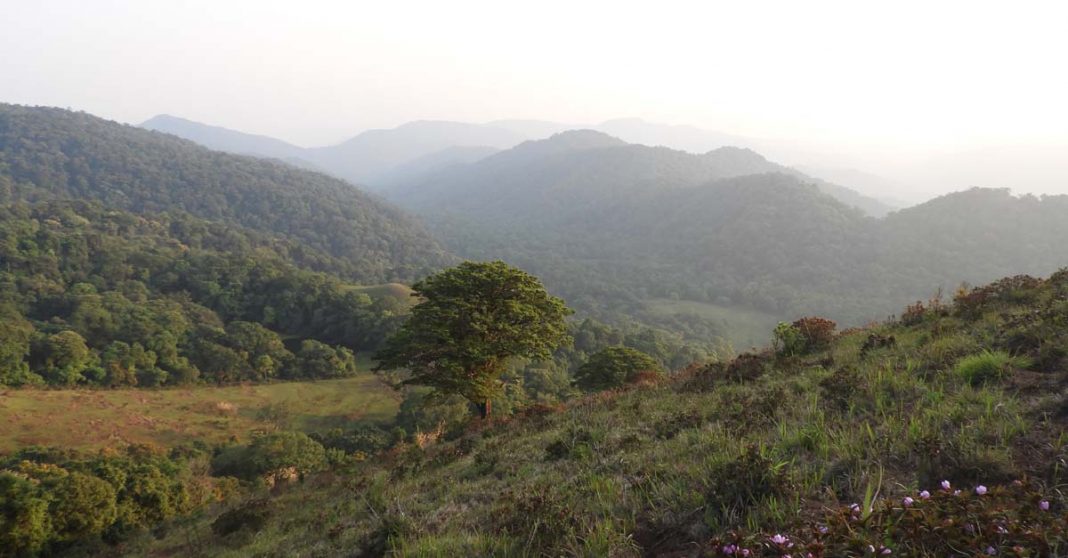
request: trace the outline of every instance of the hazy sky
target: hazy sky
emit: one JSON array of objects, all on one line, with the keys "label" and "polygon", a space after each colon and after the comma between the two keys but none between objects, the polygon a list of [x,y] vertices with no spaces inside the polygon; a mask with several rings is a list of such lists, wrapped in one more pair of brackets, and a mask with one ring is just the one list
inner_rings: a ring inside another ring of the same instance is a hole
[{"label": "hazy sky", "polygon": [[1012,1],[774,2],[535,2],[393,1],[353,2],[279,1],[107,1],[2,0],[5,25],[0,37],[0,101],[66,106],[134,124],[160,112],[281,138],[302,145],[329,144],[367,128],[390,127],[414,119],[485,121],[509,117],[588,123],[628,115],[754,136],[800,139],[826,149],[874,153],[1010,144],[1068,145],[1068,3]]}]

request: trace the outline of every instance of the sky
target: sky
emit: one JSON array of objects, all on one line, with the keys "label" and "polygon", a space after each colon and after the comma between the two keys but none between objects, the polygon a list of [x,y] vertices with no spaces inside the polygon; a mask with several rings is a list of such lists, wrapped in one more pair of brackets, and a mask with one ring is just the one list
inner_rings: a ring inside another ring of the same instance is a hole
[{"label": "sky", "polygon": [[[898,179],[907,180],[908,168],[940,154],[970,152],[1008,145],[1017,150],[1035,146],[1055,154],[1068,144],[1068,2],[909,1],[583,2],[352,1],[0,0],[6,18],[0,41],[0,102],[70,107],[131,124],[165,113],[312,146],[334,143],[369,128],[390,127],[416,119],[475,121],[521,118],[586,123],[627,116],[800,143],[812,151],[840,156],[867,169],[897,165]],[[1055,191],[1061,177],[1068,193],[1068,169],[1056,169],[1045,190]]]}]

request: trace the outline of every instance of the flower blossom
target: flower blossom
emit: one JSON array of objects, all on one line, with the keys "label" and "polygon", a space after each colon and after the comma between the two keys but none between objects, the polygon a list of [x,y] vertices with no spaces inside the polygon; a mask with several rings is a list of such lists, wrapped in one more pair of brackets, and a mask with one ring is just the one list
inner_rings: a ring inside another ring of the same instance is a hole
[{"label": "flower blossom", "polygon": [[931,496],[929,491],[925,490],[924,490],[919,493],[919,497],[922,499],[927,499]]},{"label": "flower blossom", "polygon": [[981,495],[983,495],[987,493],[987,489],[988,488],[983,485],[978,485],[975,490],[976,494]]},{"label": "flower blossom", "polygon": [[1048,511],[1050,509],[1050,505],[1049,501],[1045,500],[1042,500],[1039,504],[1040,509],[1044,511]]},{"label": "flower blossom", "polygon": [[948,480],[944,480],[941,482],[941,486],[943,490],[950,490],[951,486],[950,482]]},{"label": "flower blossom", "polygon": [[914,503],[914,499],[908,496],[907,496],[902,500],[902,504],[906,507],[910,506]]}]

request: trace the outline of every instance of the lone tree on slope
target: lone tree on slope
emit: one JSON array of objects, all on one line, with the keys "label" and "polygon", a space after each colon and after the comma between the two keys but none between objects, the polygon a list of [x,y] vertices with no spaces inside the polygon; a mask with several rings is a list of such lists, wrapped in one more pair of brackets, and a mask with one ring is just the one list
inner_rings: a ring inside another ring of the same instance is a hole
[{"label": "lone tree on slope", "polygon": [[407,369],[411,376],[402,383],[430,386],[443,395],[456,394],[464,397],[476,405],[482,418],[490,416],[490,399],[501,390],[500,377],[512,357],[548,358],[552,350],[570,340],[565,319],[572,312],[559,297],[550,296],[537,278],[500,261],[488,262],[466,262],[426,278],[413,285],[414,294],[423,300],[413,308],[408,319],[375,356],[379,363],[375,370]]}]

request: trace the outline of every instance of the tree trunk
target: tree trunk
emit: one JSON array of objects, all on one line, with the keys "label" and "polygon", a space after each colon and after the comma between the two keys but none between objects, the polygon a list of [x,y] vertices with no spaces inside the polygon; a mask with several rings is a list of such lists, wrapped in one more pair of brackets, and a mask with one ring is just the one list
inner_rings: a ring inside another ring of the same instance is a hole
[{"label": "tree trunk", "polygon": [[481,418],[482,420],[489,418],[491,411],[491,400],[488,399],[484,402],[476,404]]}]

